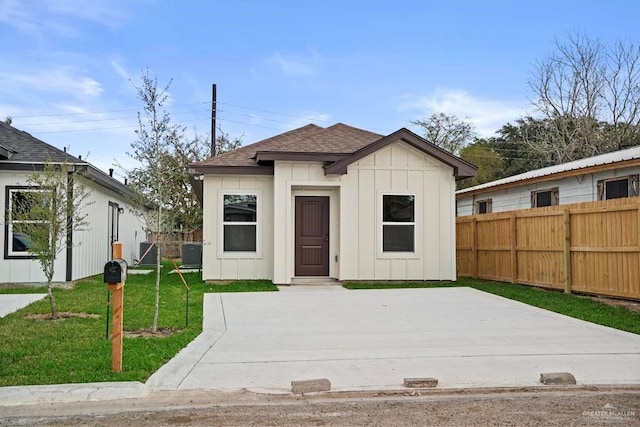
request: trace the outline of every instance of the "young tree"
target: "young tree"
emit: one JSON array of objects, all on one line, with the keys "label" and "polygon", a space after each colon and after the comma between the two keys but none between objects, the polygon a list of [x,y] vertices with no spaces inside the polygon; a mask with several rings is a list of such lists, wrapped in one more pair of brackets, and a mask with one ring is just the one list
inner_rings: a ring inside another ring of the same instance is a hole
[{"label": "young tree", "polygon": [[[171,222],[164,216],[171,205],[171,200],[174,190],[171,186],[169,176],[176,170],[172,157],[172,148],[183,138],[185,128],[171,123],[170,117],[164,108],[168,98],[168,92],[171,81],[163,87],[159,87],[156,76],[152,78],[147,70],[141,74],[142,81],[140,86],[136,86],[137,95],[143,105],[143,111],[138,113],[138,120],[139,128],[135,131],[138,139],[131,143],[132,151],[128,155],[139,162],[140,166],[128,172],[131,183],[131,188],[139,194],[142,202],[151,207],[152,214],[148,216],[148,227],[156,237],[155,244],[161,245],[160,237],[171,230]],[[156,268],[155,299],[154,316],[152,326],[152,333],[157,332],[158,325],[160,298],[161,257],[160,246],[157,251]]]},{"label": "young tree", "polygon": [[435,113],[426,118],[412,121],[411,123],[421,128],[425,139],[453,154],[459,154],[460,150],[472,140],[474,136],[472,125],[466,121],[458,119],[455,115],[440,113]]},{"label": "young tree", "polygon": [[34,173],[27,178],[29,188],[13,193],[9,203],[7,215],[10,220],[12,232],[23,239],[27,250],[36,257],[47,280],[47,292],[51,310],[51,318],[59,318],[56,302],[52,290],[52,281],[54,276],[55,260],[67,246],[67,240],[74,232],[83,230],[88,226],[87,215],[82,210],[92,203],[87,200],[90,193],[80,177],[84,166],[65,163],[59,164],[45,163],[43,171]]}]

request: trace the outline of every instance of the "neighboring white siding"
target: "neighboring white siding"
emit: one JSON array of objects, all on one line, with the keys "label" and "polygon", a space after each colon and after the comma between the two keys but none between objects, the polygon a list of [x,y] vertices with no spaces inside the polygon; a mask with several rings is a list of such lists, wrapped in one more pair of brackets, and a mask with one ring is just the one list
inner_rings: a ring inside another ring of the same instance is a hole
[{"label": "neighboring white siding", "polygon": [[[264,176],[205,175],[203,193],[203,280],[268,279],[273,278],[273,225],[274,221],[273,186],[273,176]],[[254,254],[223,252],[222,239],[222,196],[225,192],[232,193],[249,193],[258,195],[258,207],[257,250]]]},{"label": "neighboring white siding", "polygon": [[458,216],[473,215],[473,206],[477,200],[492,199],[492,212],[499,212],[531,208],[531,192],[558,187],[559,191],[559,204],[567,204],[592,201],[597,201],[597,184],[599,180],[626,176],[640,173],[640,167],[631,167],[584,174],[559,179],[533,183],[527,183],[496,191],[488,191],[472,195],[457,198],[457,210]]},{"label": "neighboring white siding", "polygon": [[74,233],[73,242],[73,257],[72,280],[78,279],[102,273],[105,262],[110,259],[110,245],[108,211],[110,202],[115,203],[125,211],[119,215],[119,227],[118,240],[123,243],[123,257],[129,265],[133,265],[135,259],[139,258],[139,243],[145,240],[145,232],[144,221],[140,216],[135,214],[133,207],[120,195],[95,185],[88,184],[89,196],[87,200],[90,204],[84,208],[83,212],[87,214],[88,227],[84,230]]},{"label": "neighboring white siding", "polygon": [[[31,283],[46,282],[46,279],[37,260],[31,259],[4,259],[5,250],[4,246],[5,242],[5,222],[6,198],[6,186],[24,186],[28,185],[27,178],[31,173],[12,171],[0,171],[0,182],[2,214],[0,216],[0,242],[3,246],[0,258],[0,283]],[[66,273],[66,251],[63,250],[61,254],[55,261],[53,282],[64,282]]]},{"label": "neighboring white siding", "polygon": [[[126,210],[120,217],[120,232],[119,236],[124,245],[124,255],[127,262],[131,264],[138,250],[137,245],[144,237],[144,229],[140,221],[133,215],[130,205],[119,195],[96,185],[89,185],[90,194],[87,203],[93,203],[83,208],[83,213],[87,214],[87,225],[84,230],[75,232],[73,237],[72,264],[72,281],[102,273],[107,257],[109,243],[107,231],[107,210],[109,201],[117,203]],[[4,247],[0,259],[0,283],[37,283],[47,281],[37,260],[31,259],[4,259]],[[24,172],[11,172],[1,171],[0,176],[0,188],[2,192],[2,208],[3,212],[0,216],[0,241],[4,245],[5,239],[5,233],[4,212],[6,204],[6,186],[27,186],[27,177],[31,174]],[[67,251],[65,246],[55,260],[53,282],[66,282]]]},{"label": "neighboring white siding", "polygon": [[[343,176],[340,198],[341,204],[341,262],[340,280],[455,280],[455,245],[454,192],[455,183],[451,168],[423,153],[401,142],[397,142],[349,166],[347,175]],[[416,240],[415,253],[411,255],[387,253],[382,253],[382,197],[384,193],[415,194],[415,204]]]}]

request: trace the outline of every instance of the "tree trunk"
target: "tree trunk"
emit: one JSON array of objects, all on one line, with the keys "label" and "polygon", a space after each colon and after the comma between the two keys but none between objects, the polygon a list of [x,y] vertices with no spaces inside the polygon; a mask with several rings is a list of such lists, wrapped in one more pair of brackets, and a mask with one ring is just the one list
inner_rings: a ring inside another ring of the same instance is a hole
[{"label": "tree trunk", "polygon": [[56,320],[59,316],[55,299],[52,292],[52,278],[47,278],[47,290],[48,298],[50,303],[51,311],[51,317]]},{"label": "tree trunk", "polygon": [[161,267],[161,247],[159,243],[161,226],[161,213],[162,209],[161,206],[158,210],[158,224],[156,238],[157,251],[156,268],[157,274],[156,274],[155,297],[155,303],[154,316],[152,328],[152,332],[156,334],[158,326],[159,308],[160,287]]}]

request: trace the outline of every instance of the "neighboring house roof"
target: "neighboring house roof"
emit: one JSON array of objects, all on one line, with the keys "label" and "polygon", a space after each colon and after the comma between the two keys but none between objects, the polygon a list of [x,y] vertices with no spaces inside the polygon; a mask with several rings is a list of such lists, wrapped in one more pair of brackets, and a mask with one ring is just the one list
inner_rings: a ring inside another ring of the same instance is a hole
[{"label": "neighboring house roof", "polygon": [[33,136],[10,125],[0,121],[0,170],[35,171],[42,170],[45,163],[66,163],[86,167],[85,177],[102,186],[125,196],[131,196],[132,194],[129,188],[87,162],[53,146]]},{"label": "neighboring house roof", "polygon": [[325,170],[327,174],[344,174],[348,165],[396,141],[401,140],[453,167],[455,176],[459,179],[475,176],[476,167],[430,143],[412,132],[404,128],[386,136],[339,123],[326,128],[311,124],[208,159],[189,166],[196,173],[227,174],[273,174],[273,160],[317,161],[326,163]]},{"label": "neighboring house roof", "polygon": [[481,193],[537,182],[547,181],[604,170],[617,169],[623,167],[640,165],[640,146],[608,153],[548,167],[538,169],[460,190],[456,192],[457,198],[462,197],[477,193]]}]

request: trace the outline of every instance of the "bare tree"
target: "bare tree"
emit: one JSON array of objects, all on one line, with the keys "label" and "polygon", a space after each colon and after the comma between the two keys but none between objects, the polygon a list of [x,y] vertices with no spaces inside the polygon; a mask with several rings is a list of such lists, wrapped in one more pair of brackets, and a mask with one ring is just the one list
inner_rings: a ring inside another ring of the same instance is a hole
[{"label": "bare tree", "polygon": [[47,280],[47,292],[51,310],[51,318],[59,318],[56,302],[52,290],[52,282],[55,271],[55,260],[67,246],[67,238],[75,232],[83,230],[88,226],[87,215],[83,209],[93,203],[88,201],[89,191],[81,177],[83,166],[66,163],[58,164],[48,162],[42,171],[35,172],[26,179],[29,187],[11,193],[7,214],[12,234],[21,244],[21,249],[34,255],[38,261]]},{"label": "bare tree", "polygon": [[448,114],[442,113],[435,113],[425,119],[415,120],[410,123],[420,127],[425,138],[430,142],[454,154],[459,154],[460,150],[470,142],[474,138],[474,133],[471,124],[463,120],[458,119],[455,115]]},{"label": "bare tree", "polygon": [[640,73],[640,50],[633,44],[620,42],[612,47],[607,47],[597,40],[581,34],[573,34],[564,42],[556,41],[556,51],[536,65],[528,82],[534,97],[532,104],[541,115],[542,119],[524,118],[525,122],[531,123],[538,122],[534,133],[525,134],[524,142],[534,151],[547,156],[547,160],[553,163],[561,163],[621,148],[634,142],[640,118]]}]

